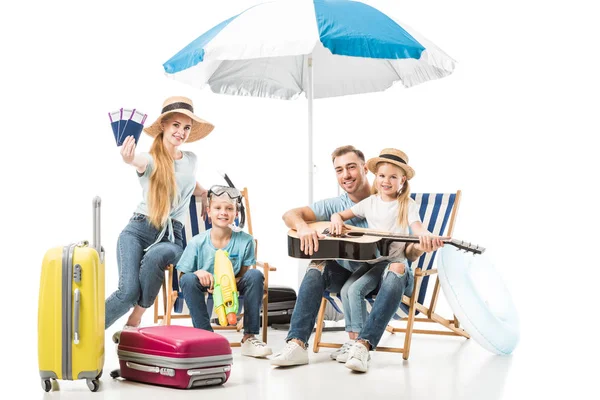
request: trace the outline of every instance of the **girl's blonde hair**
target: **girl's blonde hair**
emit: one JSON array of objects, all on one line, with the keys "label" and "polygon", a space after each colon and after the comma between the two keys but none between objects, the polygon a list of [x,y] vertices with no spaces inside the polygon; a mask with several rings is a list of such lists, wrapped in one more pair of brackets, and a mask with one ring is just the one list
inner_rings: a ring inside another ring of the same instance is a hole
[{"label": "girl's blonde hair", "polygon": [[[166,149],[163,142],[164,132],[160,132],[155,138],[151,147],[150,152],[154,160],[154,168],[150,176],[150,181],[148,197],[149,219],[150,223],[159,230],[164,225],[168,218],[173,203],[176,201],[177,187],[174,168],[173,159]],[[160,123],[165,123],[178,113],[173,113],[165,116]]]},{"label": "girl's blonde hair", "polygon": [[[397,224],[402,228],[408,227],[408,213],[410,190],[409,180],[406,179],[401,189],[397,195],[397,199],[399,207],[398,211]],[[381,162],[376,164],[376,171],[378,171],[380,165],[387,164],[394,166],[401,171],[402,176],[407,176],[403,169],[392,163]],[[377,186],[377,180],[375,180],[372,185],[371,191],[373,195],[378,193]]]}]

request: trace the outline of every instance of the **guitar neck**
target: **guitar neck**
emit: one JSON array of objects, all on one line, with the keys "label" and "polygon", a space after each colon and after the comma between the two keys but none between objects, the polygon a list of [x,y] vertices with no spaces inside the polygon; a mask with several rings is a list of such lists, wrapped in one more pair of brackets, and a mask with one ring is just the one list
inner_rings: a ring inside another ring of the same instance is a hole
[{"label": "guitar neck", "polygon": [[[420,241],[418,236],[397,234],[389,232],[384,232],[366,229],[353,229],[345,233],[350,237],[355,236],[372,236],[384,238],[391,241],[414,243],[419,243]],[[444,244],[449,244],[460,249],[478,254],[482,254],[485,250],[485,248],[465,242],[460,240],[443,238],[445,239],[441,239]]]},{"label": "guitar neck", "polygon": [[[394,233],[381,231],[362,229],[358,231],[365,235],[385,238],[396,241],[418,243],[419,241],[419,236],[411,235],[396,234]],[[441,239],[445,243],[449,243],[449,239]],[[350,233],[356,229],[354,229],[348,233],[352,236],[352,233]]]}]

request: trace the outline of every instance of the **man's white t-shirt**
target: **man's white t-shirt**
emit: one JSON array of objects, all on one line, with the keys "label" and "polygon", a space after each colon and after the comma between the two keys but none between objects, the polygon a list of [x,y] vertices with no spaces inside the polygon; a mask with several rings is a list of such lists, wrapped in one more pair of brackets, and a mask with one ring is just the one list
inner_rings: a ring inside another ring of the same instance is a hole
[{"label": "man's white t-shirt", "polygon": [[[370,229],[378,230],[407,235],[410,233],[408,227],[402,228],[398,223],[398,215],[399,205],[397,200],[391,201],[383,201],[379,195],[372,195],[351,207],[351,210],[355,216],[365,218]],[[389,256],[379,258],[377,261],[389,260],[406,262],[406,257],[404,251],[406,243],[402,242],[393,242],[390,246]],[[408,202],[408,225],[416,221],[420,222],[419,211],[417,204],[413,199],[409,197]]]}]

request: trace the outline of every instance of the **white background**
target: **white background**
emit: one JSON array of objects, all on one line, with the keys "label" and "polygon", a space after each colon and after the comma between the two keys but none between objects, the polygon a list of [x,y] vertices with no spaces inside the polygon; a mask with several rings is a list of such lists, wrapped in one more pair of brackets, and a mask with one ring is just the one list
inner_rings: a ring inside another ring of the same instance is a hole
[{"label": "white background", "polygon": [[[399,86],[382,93],[315,101],[315,199],[338,194],[329,154],[337,145],[354,144],[371,157],[387,146],[404,149],[417,173],[412,183],[412,191],[464,191],[454,236],[483,245],[505,279],[520,313],[522,338],[514,356],[529,361],[513,364],[504,396],[545,394],[555,396],[582,391],[592,383],[585,361],[597,366],[597,340],[591,329],[597,311],[598,269],[593,227],[598,226],[596,150],[591,140],[598,134],[599,57],[597,47],[600,30],[591,2],[573,0],[568,2],[507,0],[501,1],[365,1],[411,26],[459,61],[454,75],[405,90]],[[102,196],[102,241],[107,250],[106,283],[107,297],[117,286],[116,241],[142,194],[133,169],[120,160],[106,113],[124,106],[145,111],[153,122],[166,96],[183,95],[193,98],[198,115],[214,123],[217,128],[204,140],[185,146],[199,155],[199,180],[205,187],[223,182],[216,171],[225,170],[237,186],[250,188],[255,236],[260,240],[259,257],[278,266],[273,282],[297,287],[297,261],[287,258],[286,231],[280,217],[287,209],[307,203],[307,100],[288,101],[222,96],[184,86],[163,76],[162,63],[202,33],[257,1],[176,1],[165,2],[128,1],[3,3],[1,33],[2,186],[1,207],[4,216],[2,249],[3,279],[2,358],[0,379],[37,385],[37,297],[41,261],[47,248],[92,237],[92,196]],[[138,149],[147,151],[152,140],[143,135]]]}]

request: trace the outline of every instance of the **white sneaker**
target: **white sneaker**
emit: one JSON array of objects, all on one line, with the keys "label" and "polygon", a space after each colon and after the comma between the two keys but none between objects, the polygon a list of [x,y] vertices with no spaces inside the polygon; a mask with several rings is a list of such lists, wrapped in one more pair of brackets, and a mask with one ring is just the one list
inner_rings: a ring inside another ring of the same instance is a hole
[{"label": "white sneaker", "polygon": [[359,342],[356,342],[350,349],[348,353],[348,359],[344,366],[350,369],[359,372],[367,372],[368,368],[368,363],[370,359],[370,355],[369,351],[366,346]]},{"label": "white sneaker", "polygon": [[286,366],[301,365],[308,364],[308,351],[294,341],[291,340],[286,343],[286,345],[281,351],[271,358],[271,365],[278,366]]},{"label": "white sneaker", "polygon": [[256,357],[260,358],[261,357],[266,357],[272,354],[271,348],[267,346],[264,342],[255,337],[250,337],[244,341],[241,346],[241,354],[245,356]]},{"label": "white sneaker", "polygon": [[348,341],[342,345],[343,346],[332,353],[331,352],[330,358],[339,362],[344,362],[344,364],[347,360],[347,354],[350,348],[355,342],[355,340],[350,340]]}]

